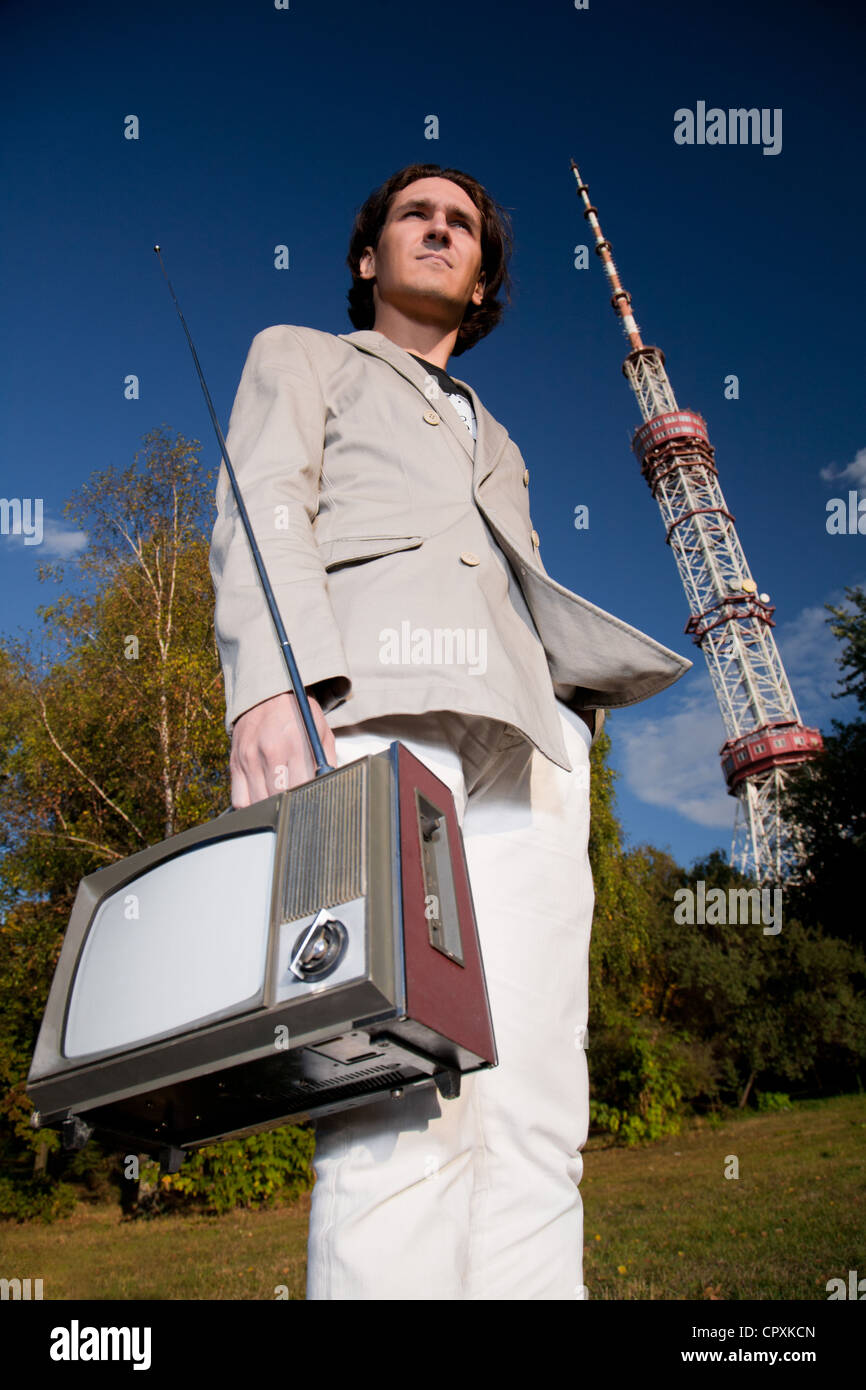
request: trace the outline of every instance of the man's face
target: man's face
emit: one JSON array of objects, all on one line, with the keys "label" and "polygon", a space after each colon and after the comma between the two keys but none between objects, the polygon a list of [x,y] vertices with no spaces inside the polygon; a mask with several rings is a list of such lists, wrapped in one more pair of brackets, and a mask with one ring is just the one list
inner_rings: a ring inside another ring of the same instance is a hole
[{"label": "man's face", "polygon": [[359,264],[362,279],[376,278],[373,292],[376,311],[381,303],[388,304],[412,319],[441,325],[446,330],[458,326],[469,303],[480,305],[484,292],[484,279],[481,269],[481,213],[467,193],[448,179],[430,176],[412,182],[394,195],[376,250],[367,246]]}]

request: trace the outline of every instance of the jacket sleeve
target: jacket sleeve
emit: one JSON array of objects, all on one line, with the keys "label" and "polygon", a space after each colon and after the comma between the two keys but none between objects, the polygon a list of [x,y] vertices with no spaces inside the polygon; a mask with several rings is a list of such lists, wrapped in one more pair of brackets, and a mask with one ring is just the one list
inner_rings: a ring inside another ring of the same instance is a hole
[{"label": "jacket sleeve", "polygon": [[[328,596],[327,577],[311,527],[317,511],[323,455],[326,409],[318,377],[298,332],[288,325],[259,332],[250,348],[232,409],[226,445],[302,680],[328,710],[343,700],[352,688],[345,653]],[[216,496],[217,515],[212,534],[209,561],[215,596],[214,626],[225,682],[227,732],[243,712],[276,694],[291,690],[291,683],[226,470],[221,461]]]}]

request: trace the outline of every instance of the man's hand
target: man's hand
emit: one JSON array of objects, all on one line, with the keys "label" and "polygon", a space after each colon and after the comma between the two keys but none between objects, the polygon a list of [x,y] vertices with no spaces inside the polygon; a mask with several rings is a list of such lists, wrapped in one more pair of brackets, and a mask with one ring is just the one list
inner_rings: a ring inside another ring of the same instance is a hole
[{"label": "man's hand", "polygon": [[[283,692],[245,711],[234,723],[230,764],[232,804],[235,809],[245,807],[274,794],[311,780],[317,771],[294,693]],[[321,738],[328,763],[337,766],[335,739],[317,699],[309,696],[315,724]]]}]

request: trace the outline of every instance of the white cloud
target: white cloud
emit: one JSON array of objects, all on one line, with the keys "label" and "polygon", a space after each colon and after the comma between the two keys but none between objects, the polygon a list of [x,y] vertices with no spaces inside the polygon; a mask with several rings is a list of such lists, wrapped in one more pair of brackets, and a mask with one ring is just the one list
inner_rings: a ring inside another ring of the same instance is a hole
[{"label": "white cloud", "polygon": [[[780,625],[775,631],[776,642],[801,716],[805,722],[827,722],[834,717],[842,717],[836,701],[832,700],[830,693],[837,690],[841,672],[837,662],[842,647],[832,633],[826,620],[830,616],[821,604],[805,608],[793,619]],[[827,600],[837,606],[843,601],[843,593],[830,594]]]},{"label": "white cloud", "polygon": [[731,829],[735,807],[733,800],[727,795],[720,767],[719,749],[727,737],[707,673],[698,672],[690,678],[688,694],[681,695],[677,707],[663,718],[630,718],[628,727],[614,733],[617,755],[622,748],[623,775],[632,793],[648,804],[675,810],[687,818],[705,827]]},{"label": "white cloud", "polygon": [[69,529],[49,519],[44,525],[43,540],[38,549],[42,555],[65,559],[73,557],[86,548],[89,538],[87,532]]},{"label": "white cloud", "polygon": [[[718,753],[727,736],[706,667],[701,671],[699,654],[686,691],[675,697],[663,719],[631,713],[627,725],[611,729],[629,791],[648,804],[672,809],[703,827],[731,828],[736,805],[726,792]],[[840,645],[825,620],[829,616],[822,605],[811,605],[775,630],[776,641],[803,721],[829,729],[831,719],[851,718],[848,702],[833,701],[832,692],[838,689]],[[844,605],[844,592],[834,589],[825,600],[835,606]]]},{"label": "white cloud", "polygon": [[845,481],[853,485],[862,491],[866,491],[866,448],[861,448],[857,452],[852,462],[840,470],[834,463],[820,470],[820,477],[826,481]]},{"label": "white cloud", "polygon": [[[58,558],[64,560],[73,558],[86,548],[89,538],[87,532],[68,528],[61,523],[40,517],[38,529],[31,529],[27,537],[23,531],[15,532],[10,530],[8,534],[2,535],[2,543],[11,548],[19,549],[39,562],[49,559]],[[34,536],[39,537],[36,544],[33,540]]]}]

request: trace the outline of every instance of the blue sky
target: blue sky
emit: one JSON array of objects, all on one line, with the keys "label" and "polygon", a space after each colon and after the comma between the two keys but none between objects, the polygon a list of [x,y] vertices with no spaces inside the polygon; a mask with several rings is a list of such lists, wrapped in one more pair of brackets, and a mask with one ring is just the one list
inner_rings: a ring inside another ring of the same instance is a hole
[{"label": "blue sky", "polygon": [[[94,469],[129,463],[147,430],[161,423],[201,442],[209,464],[218,453],[184,340],[151,247],[159,240],[224,426],[251,338],[279,321],[346,333],[347,243],[355,208],[395,169],[419,160],[471,171],[512,213],[516,242],[513,303],[500,328],[452,364],[519,444],[532,474],[531,505],[547,570],[560,582],[696,661],[693,671],[669,691],[610,719],[620,812],[629,840],[667,846],[682,863],[729,844],[734,802],[726,796],[716,753],[725,736],[700,652],[682,632],[689,612],[661,521],[629,444],[640,415],[620,369],[627,348],[594,253],[587,270],[575,270],[573,248],[589,239],[568,161],[574,156],[589,187],[646,341],[662,346],[678,402],[706,416],[724,491],[757,582],[776,604],[777,638],[805,722],[821,726],[854,713],[852,702],[831,700],[839,670],[823,607],[866,578],[866,536],[827,534],[827,501],[866,485],[863,319],[863,22],[854,5],[778,3],[708,5],[556,0],[528,5],[481,0],[436,7],[295,0],[278,11],[271,0],[158,0],[145,6],[7,2],[2,9],[2,177],[6,206],[2,277],[3,495],[44,499],[44,543],[0,535],[1,631],[12,634],[36,627],[35,607],[51,597],[35,576],[39,562],[82,545],[62,517],[62,504]],[[760,145],[677,145],[673,113],[698,105],[782,110],[781,152],[765,156]],[[123,399],[126,374],[141,378],[140,400]],[[274,246],[289,246],[290,270],[274,269]],[[574,530],[574,508],[589,506],[589,530]],[[724,377],[738,375],[740,399],[725,400]],[[139,139],[124,139],[124,118],[138,116]],[[439,117],[439,139],[424,139],[428,115]]]}]

